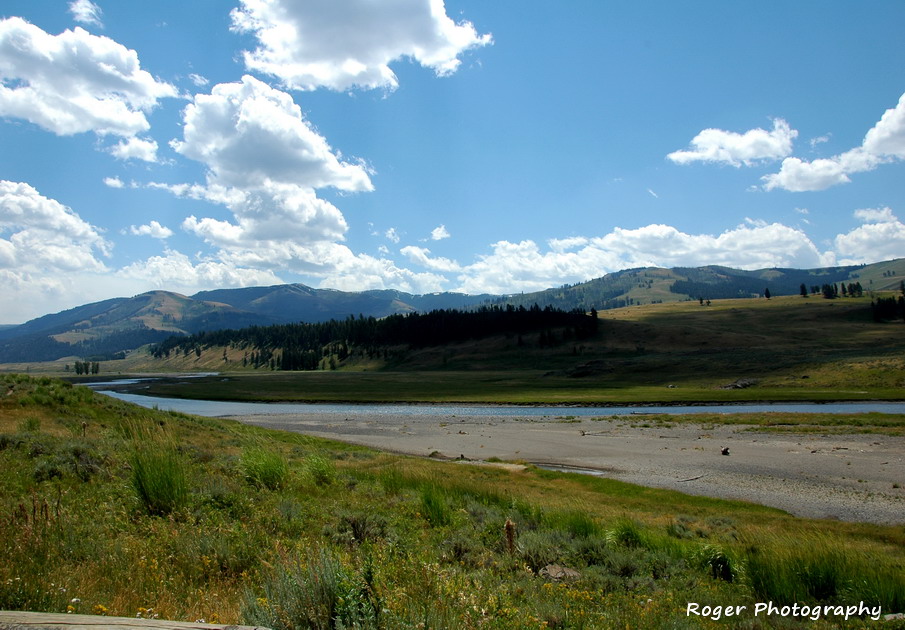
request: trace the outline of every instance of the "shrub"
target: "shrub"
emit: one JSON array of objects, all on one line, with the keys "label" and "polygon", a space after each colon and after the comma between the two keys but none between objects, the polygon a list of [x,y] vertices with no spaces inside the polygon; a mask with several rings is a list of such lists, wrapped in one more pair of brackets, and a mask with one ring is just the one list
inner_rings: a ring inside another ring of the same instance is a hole
[{"label": "shrub", "polygon": [[40,431],[41,423],[39,418],[33,417],[26,417],[19,422],[18,428],[21,433],[35,433]]},{"label": "shrub", "polygon": [[385,517],[377,513],[356,510],[341,513],[335,526],[325,526],[323,533],[338,543],[353,544],[359,544],[367,542],[373,542],[385,536],[387,529],[387,522]]},{"label": "shrub", "polygon": [[371,584],[368,580],[350,573],[335,558],[322,551],[305,565],[283,561],[264,583],[263,596],[258,597],[252,592],[246,593],[242,614],[245,624],[265,625],[276,630],[293,630],[299,628],[308,628],[314,630],[331,630],[335,628],[357,628],[363,630],[377,628],[380,609]]},{"label": "shrub", "polygon": [[561,531],[553,530],[544,532],[538,531],[531,531],[519,536],[518,549],[522,559],[536,574],[547,565],[564,562],[571,548],[571,540]]}]

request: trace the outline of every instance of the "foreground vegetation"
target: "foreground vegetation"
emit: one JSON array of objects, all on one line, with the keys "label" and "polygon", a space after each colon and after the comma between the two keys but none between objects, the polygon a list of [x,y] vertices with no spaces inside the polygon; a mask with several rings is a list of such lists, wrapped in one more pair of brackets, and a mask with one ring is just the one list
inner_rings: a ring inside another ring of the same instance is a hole
[{"label": "foreground vegetation", "polygon": [[[634,486],[610,480],[527,469],[470,465],[402,457],[288,433],[269,431],[233,422],[137,408],[53,379],[5,375],[0,386],[0,608],[261,624],[276,628],[528,628],[833,627],[859,627],[870,619],[813,621],[750,615],[755,602],[882,606],[882,613],[905,612],[905,528],[797,519],[775,509]],[[748,605],[748,614],[719,620],[684,614],[689,601],[709,606]]]}]

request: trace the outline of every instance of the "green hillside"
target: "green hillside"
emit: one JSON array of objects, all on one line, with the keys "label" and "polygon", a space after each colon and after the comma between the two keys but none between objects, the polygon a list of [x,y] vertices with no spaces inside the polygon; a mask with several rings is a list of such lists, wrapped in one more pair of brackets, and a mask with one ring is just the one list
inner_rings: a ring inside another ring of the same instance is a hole
[{"label": "green hillside", "polygon": [[793,296],[764,299],[713,300],[709,305],[686,301],[599,311],[599,324],[592,334],[578,335],[572,325],[554,325],[523,332],[496,333],[473,325],[473,336],[436,345],[395,342],[384,346],[356,345],[351,338],[336,338],[320,346],[314,371],[281,371],[283,348],[270,345],[266,348],[237,341],[217,344],[218,334],[184,340],[190,345],[159,359],[140,353],[123,362],[111,362],[105,370],[159,372],[215,371],[229,375],[172,384],[164,382],[141,386],[158,395],[228,399],[374,401],[431,401],[604,404],[609,403],[786,400],[905,400],[905,323],[900,315],[889,321],[874,321],[870,297],[829,299]]},{"label": "green hillside", "polygon": [[905,258],[881,263],[806,270],[776,268],[748,271],[716,266],[665,269],[657,268],[643,268],[620,271],[586,282],[547,290],[497,298],[490,302],[498,304],[553,306],[567,310],[574,308],[605,310],[627,306],[694,300],[743,298],[763,296],[766,289],[774,296],[798,295],[802,284],[810,291],[812,287],[825,284],[859,282],[865,291],[896,291],[905,277]]},{"label": "green hillside", "polygon": [[204,331],[303,322],[316,323],[362,316],[380,318],[403,313],[473,309],[481,306],[550,307],[562,310],[598,311],[647,304],[757,297],[768,291],[774,296],[798,295],[803,284],[807,291],[821,292],[822,286],[830,284],[842,289],[857,284],[865,295],[897,290],[905,276],[905,258],[876,264],[808,270],[774,269],[747,271],[718,267],[662,269],[650,268],[621,271],[583,283],[527,294],[497,296],[442,293],[419,296],[393,290],[349,292],[312,288],[297,284],[208,291],[189,297],[162,291],[103,301],[38,318],[22,325],[0,329],[0,363],[24,363],[62,359],[108,359],[117,354],[129,352],[145,344],[161,342],[171,334],[188,334]]}]

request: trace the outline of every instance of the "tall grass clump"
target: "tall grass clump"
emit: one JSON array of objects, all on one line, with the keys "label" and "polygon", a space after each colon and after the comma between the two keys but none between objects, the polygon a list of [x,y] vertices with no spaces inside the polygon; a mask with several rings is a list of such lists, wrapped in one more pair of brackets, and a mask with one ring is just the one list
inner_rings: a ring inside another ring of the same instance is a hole
[{"label": "tall grass clump", "polygon": [[585,538],[596,535],[600,532],[600,528],[594,519],[589,516],[584,512],[576,511],[570,511],[566,512],[553,512],[546,515],[546,520],[549,526],[557,529],[561,529],[576,537]]},{"label": "tall grass clump", "polygon": [[136,446],[130,457],[132,487],[147,513],[156,516],[165,516],[183,507],[188,499],[188,484],[184,463],[174,448],[160,445]]},{"label": "tall grass clump", "polygon": [[905,607],[905,574],[902,570],[901,561],[876,559],[872,561],[847,549],[841,541],[825,536],[816,536],[809,539],[777,537],[761,545],[751,544],[745,549],[745,576],[756,595],[764,600],[784,597],[789,600],[831,602],[844,597],[881,605],[884,609],[899,611]]},{"label": "tall grass clump", "polygon": [[432,527],[439,527],[447,525],[451,522],[451,511],[445,494],[442,488],[433,483],[425,483],[421,488],[420,495],[421,509],[424,516]]},{"label": "tall grass clump", "polygon": [[617,521],[611,529],[607,531],[606,536],[607,541],[612,544],[631,548],[644,547],[648,546],[647,539],[641,525],[633,520],[624,518]]},{"label": "tall grass clump", "polygon": [[189,493],[188,478],[185,463],[176,448],[175,442],[163,432],[162,424],[153,429],[136,422],[124,422],[123,426],[130,436],[131,450],[129,457],[132,487],[136,495],[147,513],[153,516],[165,516],[182,508],[188,500]]},{"label": "tall grass clump", "polygon": [[722,546],[713,544],[706,544],[694,549],[691,553],[693,563],[710,572],[712,578],[729,582],[735,582],[740,575],[740,562]]},{"label": "tall grass clump", "polygon": [[335,480],[336,474],[336,470],[333,461],[324,455],[316,454],[312,454],[305,458],[304,466],[306,471],[316,485],[321,486],[329,485]]},{"label": "tall grass clump", "polygon": [[245,450],[240,458],[240,466],[247,481],[254,486],[271,490],[275,490],[283,487],[289,474],[289,467],[285,457],[278,453],[259,447],[253,447]]}]

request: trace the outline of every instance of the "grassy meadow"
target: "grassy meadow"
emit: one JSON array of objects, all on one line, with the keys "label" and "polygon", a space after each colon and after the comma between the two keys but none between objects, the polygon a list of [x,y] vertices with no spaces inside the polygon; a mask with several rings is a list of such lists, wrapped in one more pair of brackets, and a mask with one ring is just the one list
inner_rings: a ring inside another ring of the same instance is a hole
[{"label": "grassy meadow", "polygon": [[[249,348],[217,347],[157,361],[141,351],[123,361],[104,362],[101,377],[114,373],[218,371],[217,377],[142,383],[142,392],[154,395],[225,400],[383,402],[466,402],[532,404],[599,404],[782,401],[905,400],[905,325],[901,321],[878,323],[871,320],[870,298],[826,299],[796,296],[767,299],[715,300],[707,307],[695,302],[644,305],[600,312],[599,335],[582,341],[563,339],[552,345],[539,343],[536,335],[494,337],[423,349],[398,348],[379,359],[352,354],[334,370],[287,372],[242,367]],[[743,389],[726,387],[740,381],[747,383]]]},{"label": "grassy meadow", "polygon": [[[128,405],[56,379],[0,375],[0,609],[87,613],[261,625],[276,628],[537,628],[860,627],[875,623],[869,619],[811,621],[751,614],[755,602],[882,606],[882,613],[905,612],[905,528],[799,519],[769,507],[693,496],[579,475],[403,457],[299,435],[265,430],[231,421],[160,412]],[[709,606],[748,606],[747,614],[719,619],[684,615],[689,601]],[[900,622],[885,622],[883,628],[903,627]]]}]

